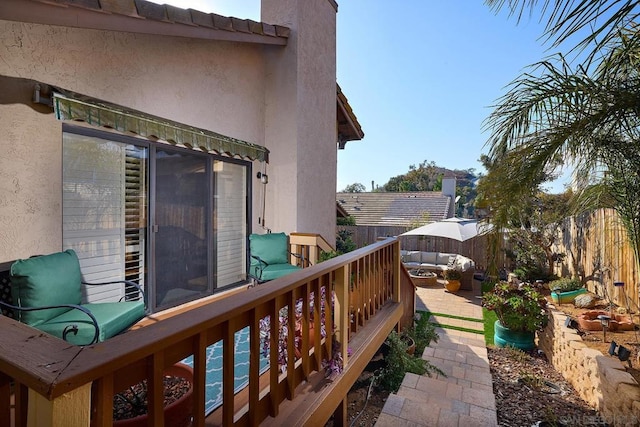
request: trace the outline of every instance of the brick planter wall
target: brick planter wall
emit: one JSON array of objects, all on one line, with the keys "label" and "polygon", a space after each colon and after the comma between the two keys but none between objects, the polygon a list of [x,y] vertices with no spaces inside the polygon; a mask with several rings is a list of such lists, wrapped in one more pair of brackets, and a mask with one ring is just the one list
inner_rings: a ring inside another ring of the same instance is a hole
[{"label": "brick planter wall", "polygon": [[[566,380],[572,384],[582,399],[598,410],[608,423],[615,426],[640,426],[640,387],[631,374],[627,373],[622,363],[618,359],[607,354],[603,355],[600,351],[588,348],[576,331],[565,326],[566,315],[551,306],[549,324],[544,331],[538,333],[538,346],[545,354],[556,370],[562,374]],[[589,424],[587,420],[573,420],[579,425]],[[635,366],[637,361],[632,360]]]}]

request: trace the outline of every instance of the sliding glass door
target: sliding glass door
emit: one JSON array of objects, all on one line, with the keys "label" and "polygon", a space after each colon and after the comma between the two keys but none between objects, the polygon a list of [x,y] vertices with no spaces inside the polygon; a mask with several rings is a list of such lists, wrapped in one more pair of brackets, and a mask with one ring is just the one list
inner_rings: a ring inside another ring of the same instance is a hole
[{"label": "sliding glass door", "polygon": [[[76,249],[80,257],[83,274],[87,280],[126,279],[134,281],[145,289],[150,311],[154,312],[211,294],[218,290],[246,283],[247,273],[246,245],[249,231],[250,163],[188,149],[152,143],[109,133],[66,126],[63,139],[63,247]],[[91,301],[110,301],[124,297],[117,286],[86,297]]]},{"label": "sliding glass door", "polygon": [[211,225],[207,212],[210,212],[211,200],[211,176],[207,169],[208,160],[206,155],[193,154],[186,150],[171,150],[157,149],[155,157],[155,209],[154,226],[155,306],[159,308],[170,306],[205,295],[211,291],[208,281],[208,253]]}]

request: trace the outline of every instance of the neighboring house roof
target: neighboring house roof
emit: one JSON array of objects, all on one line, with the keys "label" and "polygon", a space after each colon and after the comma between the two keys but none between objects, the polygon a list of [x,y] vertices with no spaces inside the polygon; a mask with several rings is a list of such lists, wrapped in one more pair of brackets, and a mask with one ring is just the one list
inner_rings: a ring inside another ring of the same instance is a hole
[{"label": "neighboring house roof", "polygon": [[343,93],[339,85],[337,85],[337,110],[338,132],[338,145],[340,149],[345,149],[346,142],[356,140],[360,140],[364,137],[364,133],[346,97]]},{"label": "neighboring house roof", "polygon": [[363,192],[359,193],[337,193],[337,201],[350,215],[354,217],[357,225],[413,226],[419,221],[436,221],[447,218],[450,206],[453,202],[449,196],[445,196],[440,192],[408,192],[404,193],[394,192]]},{"label": "neighboring house roof", "polygon": [[291,29],[282,26],[197,11],[192,9],[184,9],[168,5],[161,5],[143,0],[1,0],[0,5],[0,19],[43,24],[103,30],[220,40],[282,45],[286,45]]},{"label": "neighboring house roof", "polygon": [[336,216],[339,218],[345,218],[349,216],[349,214],[348,213],[340,203],[341,202],[336,201]]}]

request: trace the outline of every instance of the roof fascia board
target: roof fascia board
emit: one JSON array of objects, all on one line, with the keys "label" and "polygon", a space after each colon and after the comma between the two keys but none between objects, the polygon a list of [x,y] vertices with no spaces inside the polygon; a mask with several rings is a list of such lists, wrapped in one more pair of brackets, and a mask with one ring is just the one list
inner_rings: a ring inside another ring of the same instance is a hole
[{"label": "roof fascia board", "polygon": [[99,11],[65,5],[58,5],[20,0],[1,0],[0,5],[0,19],[10,21],[78,28],[122,32],[181,37],[210,40],[276,45],[287,45],[287,38],[234,31],[222,30],[178,23],[155,21],[140,17],[120,15]]}]

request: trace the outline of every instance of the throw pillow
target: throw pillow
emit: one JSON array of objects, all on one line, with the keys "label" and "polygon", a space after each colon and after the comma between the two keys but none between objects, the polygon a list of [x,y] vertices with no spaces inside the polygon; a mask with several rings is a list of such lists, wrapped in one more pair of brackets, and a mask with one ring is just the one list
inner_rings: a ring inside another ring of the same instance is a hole
[{"label": "throw pillow", "polygon": [[447,269],[454,269],[456,265],[456,256],[450,256],[447,265]]}]

